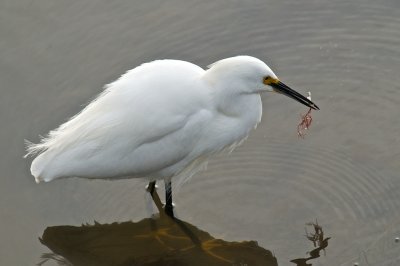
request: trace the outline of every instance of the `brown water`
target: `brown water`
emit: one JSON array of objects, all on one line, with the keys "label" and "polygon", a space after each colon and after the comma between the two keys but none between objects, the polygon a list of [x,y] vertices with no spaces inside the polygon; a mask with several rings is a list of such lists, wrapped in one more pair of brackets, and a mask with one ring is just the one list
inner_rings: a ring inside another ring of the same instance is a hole
[{"label": "brown water", "polygon": [[[304,141],[296,136],[296,126],[305,108],[292,100],[278,95],[265,95],[263,121],[245,144],[228,156],[220,156],[211,162],[207,171],[197,175],[177,192],[174,199],[178,218],[215,238],[227,241],[257,241],[260,247],[273,252],[280,265],[294,265],[291,260],[304,257],[314,246],[304,236],[305,223],[317,220],[330,240],[325,255],[307,262],[316,265],[352,265],[355,261],[362,265],[398,265],[400,260],[400,243],[395,243],[394,238],[400,235],[400,106],[400,2],[396,0],[314,1],[192,1],[185,0],[157,1],[107,1],[1,0],[0,5],[0,70],[1,90],[0,119],[2,126],[0,133],[1,160],[0,215],[0,265],[34,265],[50,250],[38,240],[46,228],[61,225],[75,226],[96,221],[102,224],[129,221],[140,221],[149,216],[149,199],[144,190],[145,181],[131,180],[114,182],[71,179],[36,185],[29,173],[30,160],[24,160],[24,139],[35,141],[74,114],[100,91],[103,85],[112,81],[125,71],[143,62],[161,58],[185,59],[204,67],[218,59],[240,54],[252,55],[266,61],[284,82],[301,92],[312,91],[314,101],[322,108],[313,114],[314,122]],[[53,260],[43,265],[57,265]]]}]

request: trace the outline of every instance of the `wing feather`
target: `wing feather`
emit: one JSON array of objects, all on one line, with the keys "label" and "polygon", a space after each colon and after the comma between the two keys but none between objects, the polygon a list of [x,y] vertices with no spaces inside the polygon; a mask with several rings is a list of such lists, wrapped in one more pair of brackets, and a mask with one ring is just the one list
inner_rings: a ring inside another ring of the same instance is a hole
[{"label": "wing feather", "polygon": [[105,91],[79,113],[53,131],[38,144],[28,144],[27,155],[39,154],[32,163],[31,170],[37,181],[49,181],[58,178],[74,176],[92,178],[115,178],[129,176],[158,175],[164,169],[184,159],[191,151],[205,124],[211,117],[207,111],[207,90],[201,86],[191,86],[205,72],[200,68],[187,62],[172,60],[163,60],[145,64],[128,72],[116,81],[106,86]]}]

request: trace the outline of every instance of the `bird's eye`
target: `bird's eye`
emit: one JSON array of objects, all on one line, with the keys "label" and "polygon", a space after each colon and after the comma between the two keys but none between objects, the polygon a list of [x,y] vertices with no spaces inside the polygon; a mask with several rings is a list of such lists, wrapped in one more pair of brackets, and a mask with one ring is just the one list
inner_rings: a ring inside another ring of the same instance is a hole
[{"label": "bird's eye", "polygon": [[270,76],[267,76],[263,78],[263,82],[265,85],[269,85],[271,86],[272,84],[276,84],[280,81],[278,79]]},{"label": "bird's eye", "polygon": [[269,85],[271,82],[271,77],[269,76],[267,76],[263,78],[263,83],[267,85]]}]

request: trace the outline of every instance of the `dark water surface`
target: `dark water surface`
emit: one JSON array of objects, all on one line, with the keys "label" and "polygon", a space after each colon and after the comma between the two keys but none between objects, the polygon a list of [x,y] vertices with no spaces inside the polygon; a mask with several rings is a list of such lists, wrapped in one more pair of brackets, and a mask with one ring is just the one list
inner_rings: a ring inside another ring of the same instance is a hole
[{"label": "dark water surface", "polygon": [[[103,85],[116,79],[119,75],[143,62],[161,58],[186,59],[203,67],[219,59],[240,54],[256,56],[269,64],[284,82],[303,93],[312,91],[314,101],[321,107],[321,111],[313,113],[314,122],[309,133],[304,140],[297,138],[296,129],[300,114],[307,109],[288,98],[270,94],[264,95],[264,113],[262,122],[246,143],[229,156],[219,156],[210,163],[207,171],[197,175],[180,189],[175,198],[177,213],[182,222],[228,244],[234,241],[257,241],[260,248],[274,253],[279,265],[294,265],[291,260],[307,257],[313,245],[304,235],[305,223],[317,220],[330,240],[324,256],[306,262],[319,265],[400,265],[400,243],[395,243],[395,238],[400,236],[400,74],[400,2],[396,0],[317,1],[313,0],[289,1],[126,1],[0,0],[0,79],[1,83],[0,112],[1,181],[0,192],[0,265],[33,265],[41,261],[42,254],[51,251],[37,239],[57,226],[78,226],[96,221],[101,225],[128,221],[139,222],[150,215],[144,180],[130,180],[114,182],[71,179],[37,185],[29,172],[30,160],[24,160],[24,139],[35,141],[78,111],[101,90]],[[54,255],[45,265],[57,265]],[[55,234],[63,245],[62,234]]]}]

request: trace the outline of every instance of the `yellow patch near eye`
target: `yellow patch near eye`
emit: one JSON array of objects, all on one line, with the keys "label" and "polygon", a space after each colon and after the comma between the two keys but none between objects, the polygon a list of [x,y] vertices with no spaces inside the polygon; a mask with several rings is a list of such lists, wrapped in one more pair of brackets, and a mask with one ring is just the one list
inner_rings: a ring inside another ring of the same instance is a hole
[{"label": "yellow patch near eye", "polygon": [[276,84],[280,81],[277,79],[273,78],[269,76],[267,78],[266,76],[263,80],[263,83],[266,85]]}]

